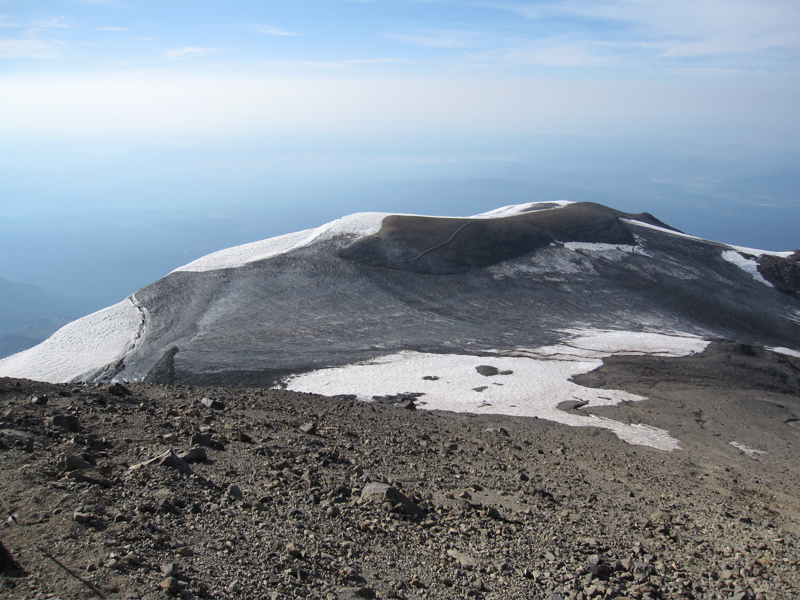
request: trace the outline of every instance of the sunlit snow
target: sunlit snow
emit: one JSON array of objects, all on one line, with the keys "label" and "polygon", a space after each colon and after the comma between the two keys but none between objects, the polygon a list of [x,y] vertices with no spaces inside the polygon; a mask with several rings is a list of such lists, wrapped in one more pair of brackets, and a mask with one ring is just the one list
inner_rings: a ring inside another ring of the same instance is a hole
[{"label": "sunlit snow", "polygon": [[747,258],[735,250],[722,252],[722,258],[727,261],[735,265],[752,276],[757,281],[771,287],[775,287],[771,283],[764,278],[758,270],[758,262],[754,259]]},{"label": "sunlit snow", "polygon": [[38,346],[0,360],[0,376],[25,378],[56,383],[75,380],[123,357],[136,341],[143,323],[142,313],[130,297],[117,304],[67,324]]},{"label": "sunlit snow", "polygon": [[266,259],[296,250],[336,235],[349,234],[359,237],[370,235],[379,231],[383,220],[389,213],[358,213],[335,220],[318,228],[284,235],[230,248],[207,255],[175,270],[180,271],[200,272],[220,269],[240,267],[248,263]]},{"label": "sunlit snow", "polygon": [[800,351],[799,351],[784,347],[768,347],[768,349],[774,352],[786,355],[795,357],[800,358]]},{"label": "sunlit snow", "polygon": [[[504,206],[481,214],[475,215],[470,218],[501,218],[519,214],[522,214],[536,210],[547,210],[559,208],[572,204],[574,202],[563,200],[556,201],[534,202]],[[545,205],[548,208],[540,208]]]},{"label": "sunlit snow", "polygon": [[751,448],[745,445],[735,441],[731,441],[730,444],[752,458],[756,458],[757,456],[766,454],[766,452],[761,450]]},{"label": "sunlit snow", "polygon": [[[618,331],[568,331],[560,344],[532,349],[521,349],[516,356],[502,355],[491,357],[402,352],[360,364],[314,371],[289,378],[286,383],[291,390],[327,395],[354,394],[364,401],[374,397],[410,393],[424,394],[417,399],[422,408],[482,414],[500,414],[542,418],[573,426],[595,426],[611,430],[620,438],[632,444],[652,446],[663,450],[677,450],[679,442],[666,431],[642,424],[631,425],[593,415],[564,411],[557,407],[564,401],[583,403],[585,407],[614,405],[624,401],[640,401],[646,398],[617,390],[602,390],[583,387],[569,381],[569,377],[592,370],[602,365],[601,358],[615,354],[632,354],[666,356],[683,356],[704,350],[708,342],[693,336],[682,334],[672,335]],[[489,377],[481,375],[475,368],[481,365],[494,366],[500,373]]]}]

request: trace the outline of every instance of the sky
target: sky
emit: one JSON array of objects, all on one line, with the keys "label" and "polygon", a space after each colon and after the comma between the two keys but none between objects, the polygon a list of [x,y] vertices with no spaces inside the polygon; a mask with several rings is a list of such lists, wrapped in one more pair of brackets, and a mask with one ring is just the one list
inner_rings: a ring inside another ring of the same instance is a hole
[{"label": "sky", "polygon": [[800,247],[795,223],[800,222],[800,11],[795,0],[593,0],[549,1],[451,0],[289,0],[278,2],[183,0],[0,0],[0,278],[35,284],[51,292],[95,299],[100,309],[202,255],[220,249],[319,225],[359,210],[468,216],[509,204],[540,200],[596,201],[629,212],[648,211],[688,233],[745,246],[777,250]]},{"label": "sky", "polygon": [[726,143],[749,143],[772,149],[798,149],[800,122],[800,13],[794,0],[577,0],[561,2],[454,0],[295,0],[279,2],[226,1],[68,0],[0,0],[0,131],[7,135],[180,137],[337,132],[366,133],[475,131],[594,135],[612,134],[710,136]]}]

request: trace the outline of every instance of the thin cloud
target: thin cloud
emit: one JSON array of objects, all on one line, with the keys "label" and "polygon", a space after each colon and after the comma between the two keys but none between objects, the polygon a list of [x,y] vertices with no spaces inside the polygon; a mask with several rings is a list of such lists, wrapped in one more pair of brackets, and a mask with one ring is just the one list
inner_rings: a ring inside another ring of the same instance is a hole
[{"label": "thin cloud", "polygon": [[617,62],[614,58],[601,55],[578,44],[557,44],[545,45],[509,51],[502,56],[504,60],[516,61],[539,66],[574,68],[591,68],[611,66]]},{"label": "thin cloud", "polygon": [[30,24],[30,27],[36,29],[70,29],[75,28],[67,20],[65,17],[49,17],[51,18],[42,19],[35,21]]},{"label": "thin cloud", "polygon": [[71,0],[72,2],[84,4],[88,4],[102,6],[106,6],[116,8],[124,8],[128,6],[125,3],[117,0]]},{"label": "thin cloud", "polygon": [[[612,41],[607,36],[646,43],[656,48],[648,58],[667,60],[699,59],[725,61],[723,68],[738,68],[735,62],[745,55],[770,64],[776,53],[800,53],[800,13],[794,3],[781,0],[660,0],[577,0],[567,3],[518,4],[509,2],[483,2],[476,5],[514,13],[527,19],[541,21],[566,36],[571,36],[576,43],[587,42]],[[614,34],[604,33],[610,27]]]},{"label": "thin cloud", "polygon": [[346,66],[344,62],[330,61],[318,61],[296,60],[277,60],[273,61],[264,61],[260,63],[261,66],[269,68],[284,69],[340,69]]},{"label": "thin cloud", "polygon": [[168,58],[174,60],[183,60],[210,55],[225,50],[220,48],[206,47],[198,47],[190,46],[180,49],[167,50],[164,54]]},{"label": "thin cloud", "polygon": [[474,46],[476,42],[476,34],[472,32],[452,31],[435,31],[425,31],[417,33],[389,33],[382,35],[385,38],[417,46],[441,48],[462,48]]},{"label": "thin cloud", "polygon": [[355,59],[343,61],[346,64],[365,64],[388,63],[395,63],[408,62],[408,59],[398,58],[383,58],[379,59]]},{"label": "thin cloud", "polygon": [[5,58],[9,59],[20,58],[51,59],[60,57],[59,48],[63,43],[53,41],[49,41],[25,39],[0,39],[0,59]]},{"label": "thin cloud", "polygon": [[101,27],[95,28],[99,31],[110,32],[123,32],[130,31],[130,28],[114,26],[106,26],[105,27]]},{"label": "thin cloud", "polygon": [[282,29],[282,28],[267,24],[262,25],[255,25],[247,26],[254,29],[258,32],[265,35],[276,36],[299,36],[300,34]]},{"label": "thin cloud", "polygon": [[395,63],[408,62],[408,59],[394,58],[381,58],[377,59],[353,59],[337,61],[319,61],[297,60],[286,60],[264,61],[259,64],[264,67],[279,69],[312,69],[333,70],[342,69],[358,65]]},{"label": "thin cloud", "polygon": [[15,22],[11,22],[7,21],[5,16],[4,15],[0,15],[0,27],[15,28],[20,28],[24,27],[23,25]]}]

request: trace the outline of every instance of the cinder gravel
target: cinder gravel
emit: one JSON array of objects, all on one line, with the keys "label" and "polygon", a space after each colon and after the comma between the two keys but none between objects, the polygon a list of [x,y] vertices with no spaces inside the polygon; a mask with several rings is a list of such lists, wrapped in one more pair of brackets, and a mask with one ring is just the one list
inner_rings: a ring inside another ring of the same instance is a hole
[{"label": "cinder gravel", "polygon": [[[0,580],[0,596],[7,598],[321,598],[421,598],[570,599],[606,598],[789,599],[800,595],[798,482],[800,399],[788,386],[797,383],[800,361],[759,350],[712,344],[710,354],[689,359],[611,359],[584,383],[621,386],[638,394],[648,389],[653,400],[594,411],[669,429],[682,443],[682,449],[671,453],[629,445],[604,430],[569,427],[537,419],[430,412],[392,405],[299,394],[280,390],[204,388],[133,383],[126,388],[81,384],[56,385],[0,378],[0,496],[17,519],[2,526],[0,537],[17,565],[7,565]],[[709,376],[720,364],[750,365],[762,375],[747,379]]]}]

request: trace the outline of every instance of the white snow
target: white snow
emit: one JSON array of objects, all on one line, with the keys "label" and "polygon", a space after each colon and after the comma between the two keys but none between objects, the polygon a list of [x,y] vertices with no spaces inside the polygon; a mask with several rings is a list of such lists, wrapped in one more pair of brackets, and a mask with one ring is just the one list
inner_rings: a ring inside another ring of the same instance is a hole
[{"label": "white snow", "polygon": [[[422,408],[484,414],[501,414],[542,418],[573,426],[594,426],[609,429],[626,442],[668,450],[679,449],[678,441],[667,432],[650,426],[625,424],[611,419],[560,410],[557,405],[565,401],[578,401],[589,406],[613,405],[625,401],[639,401],[645,398],[617,390],[602,390],[583,387],[569,381],[570,377],[593,370],[602,364],[601,358],[615,354],[646,354],[662,356],[682,356],[703,350],[709,343],[689,334],[663,334],[597,330],[570,330],[559,345],[519,351],[516,356],[490,357],[403,352],[359,364],[319,370],[290,377],[286,382],[288,389],[325,395],[354,394],[367,401],[374,397],[407,393],[424,393],[417,401]],[[475,370],[478,365],[489,365],[511,374],[484,377]],[[423,379],[427,375],[438,379]]]},{"label": "white snow", "polygon": [[122,302],[67,324],[42,343],[30,349],[0,360],[0,376],[25,378],[56,383],[72,381],[107,364],[116,362],[126,354],[135,343],[142,325],[142,315],[130,297]]},{"label": "white snow", "polygon": [[733,440],[730,444],[752,458],[755,458],[759,455],[763,455],[767,452],[760,450],[754,449]]},{"label": "white snow", "polygon": [[663,227],[658,226],[648,223],[641,221],[630,219],[620,219],[624,222],[635,225],[655,230],[677,236],[692,239],[699,240],[703,240],[701,238],[687,234]]},{"label": "white snow", "polygon": [[728,245],[729,247],[737,251],[743,253],[757,256],[768,255],[780,257],[787,258],[793,254],[793,251],[771,251],[755,249],[745,247]]},{"label": "white snow", "polygon": [[594,252],[608,252],[612,251],[635,252],[635,246],[623,244],[614,244],[595,242],[564,242],[564,247],[572,251],[578,251],[580,250]]},{"label": "white snow", "polygon": [[777,353],[779,353],[790,356],[800,358],[800,351],[799,351],[784,347],[767,347],[767,349]]},{"label": "white snow", "polygon": [[179,271],[200,272],[220,269],[241,267],[248,263],[266,259],[293,251],[334,236],[334,235],[349,234],[359,237],[370,235],[379,231],[383,220],[390,213],[357,213],[336,220],[315,229],[311,229],[267,239],[222,250],[205,256],[175,270]]},{"label": "white snow", "polygon": [[757,281],[771,287],[775,287],[770,282],[765,279],[758,270],[758,262],[754,259],[750,259],[743,256],[738,252],[734,250],[729,250],[721,253],[723,259],[735,265],[752,276]]},{"label": "white snow", "polygon": [[[563,200],[555,201],[533,202],[514,205],[508,205],[487,212],[476,215],[470,218],[500,218],[530,212],[533,210],[549,210],[566,206],[574,202]],[[536,209],[537,205],[545,205],[549,207]]]}]

